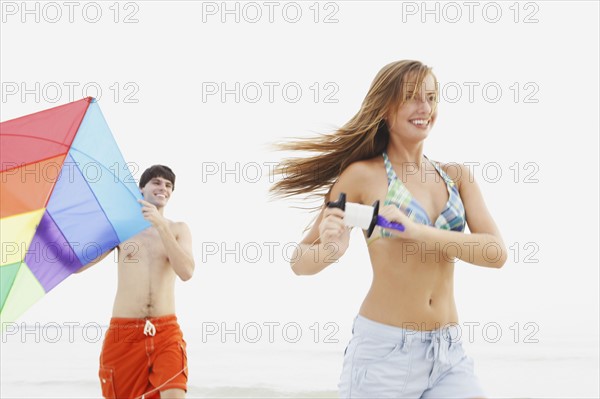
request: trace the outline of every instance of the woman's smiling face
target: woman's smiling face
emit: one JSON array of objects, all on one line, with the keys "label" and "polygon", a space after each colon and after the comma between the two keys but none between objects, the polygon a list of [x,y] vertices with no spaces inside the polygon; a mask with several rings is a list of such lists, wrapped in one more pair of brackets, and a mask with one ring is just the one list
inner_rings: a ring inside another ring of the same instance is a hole
[{"label": "woman's smiling face", "polygon": [[[437,93],[435,81],[432,75],[428,74],[425,78],[421,87],[416,87],[414,80],[410,81],[406,84],[406,99],[398,108],[396,112],[390,111],[387,118],[388,128],[391,135],[400,137],[404,140],[415,141],[420,141],[425,139],[433,126],[437,116]],[[416,88],[416,95],[411,99],[413,93]]]}]

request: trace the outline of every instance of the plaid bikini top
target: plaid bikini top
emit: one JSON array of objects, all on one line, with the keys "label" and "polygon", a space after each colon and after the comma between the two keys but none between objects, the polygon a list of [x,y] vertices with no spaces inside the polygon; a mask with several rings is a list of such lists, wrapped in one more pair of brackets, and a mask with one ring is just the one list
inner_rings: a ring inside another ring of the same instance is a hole
[{"label": "plaid bikini top", "polygon": [[[442,229],[463,232],[465,228],[465,210],[456,185],[437,163],[424,156],[435,168],[445,182],[448,190],[449,198],[443,210],[433,224],[423,207],[418,203],[396,174],[386,152],[382,154],[388,178],[388,189],[384,205],[395,205],[406,214],[413,221]],[[392,234],[386,230],[378,228],[381,237],[392,237]],[[376,236],[374,233],[369,243],[374,240]]]}]

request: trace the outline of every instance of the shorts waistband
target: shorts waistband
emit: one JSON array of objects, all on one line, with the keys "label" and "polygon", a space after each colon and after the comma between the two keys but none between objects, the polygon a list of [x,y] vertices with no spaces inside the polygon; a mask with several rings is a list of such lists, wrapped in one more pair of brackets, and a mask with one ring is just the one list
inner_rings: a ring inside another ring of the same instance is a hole
[{"label": "shorts waistband", "polygon": [[110,327],[144,328],[147,324],[149,322],[156,327],[174,324],[173,325],[179,324],[177,322],[177,318],[175,314],[170,314],[156,317],[138,318],[130,318],[112,317],[110,321]]},{"label": "shorts waistband", "polygon": [[[353,334],[358,335],[366,335],[378,338],[382,340],[401,343],[406,340],[426,342],[439,341],[443,339],[448,342],[455,343],[460,341],[460,327],[457,325],[448,325],[436,330],[419,330],[399,327],[376,322],[358,314],[354,321],[353,330]],[[418,326],[414,323],[407,323],[407,326]]]}]

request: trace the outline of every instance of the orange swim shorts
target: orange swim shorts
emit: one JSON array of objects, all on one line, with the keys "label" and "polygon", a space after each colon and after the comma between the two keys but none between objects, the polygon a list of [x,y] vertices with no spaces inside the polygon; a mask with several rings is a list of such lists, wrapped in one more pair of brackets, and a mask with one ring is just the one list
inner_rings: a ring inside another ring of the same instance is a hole
[{"label": "orange swim shorts", "polygon": [[169,389],[181,389],[187,391],[188,370],[187,365],[186,344],[175,315],[164,316],[144,319],[126,318],[112,318],[104,340],[100,360],[99,376],[102,389],[102,393],[105,398],[142,398],[147,399],[160,398],[160,392]]}]

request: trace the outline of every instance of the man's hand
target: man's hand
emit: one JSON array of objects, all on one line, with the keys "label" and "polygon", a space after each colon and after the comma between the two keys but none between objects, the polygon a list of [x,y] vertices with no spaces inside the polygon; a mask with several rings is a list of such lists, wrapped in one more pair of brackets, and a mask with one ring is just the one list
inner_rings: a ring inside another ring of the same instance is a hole
[{"label": "man's hand", "polygon": [[144,200],[137,200],[142,206],[142,214],[145,220],[149,221],[154,227],[163,227],[167,225],[167,221],[159,212],[156,206]]}]

